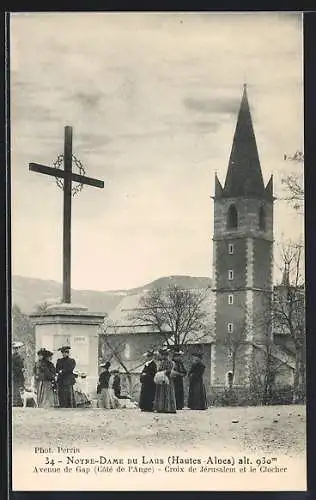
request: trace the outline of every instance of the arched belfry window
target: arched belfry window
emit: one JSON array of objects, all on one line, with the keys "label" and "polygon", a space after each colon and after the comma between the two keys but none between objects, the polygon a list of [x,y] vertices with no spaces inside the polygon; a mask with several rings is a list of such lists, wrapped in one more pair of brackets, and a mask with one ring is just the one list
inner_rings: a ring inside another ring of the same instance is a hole
[{"label": "arched belfry window", "polygon": [[235,205],[231,205],[228,210],[227,221],[227,227],[232,229],[238,227],[238,214]]},{"label": "arched belfry window", "polygon": [[262,205],[259,210],[259,229],[263,231],[266,229],[266,216],[265,209]]}]

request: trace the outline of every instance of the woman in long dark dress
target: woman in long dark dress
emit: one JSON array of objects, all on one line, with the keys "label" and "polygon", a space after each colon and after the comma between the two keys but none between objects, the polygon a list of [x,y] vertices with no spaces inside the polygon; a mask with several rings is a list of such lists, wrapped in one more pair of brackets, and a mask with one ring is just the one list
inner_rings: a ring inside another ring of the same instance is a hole
[{"label": "woman in long dark dress", "polygon": [[196,353],[192,355],[193,362],[188,375],[189,377],[189,386],[188,407],[193,410],[204,410],[207,408],[207,404],[205,387],[203,381],[203,375],[205,370],[205,366],[201,360],[202,354]]},{"label": "woman in long dark dress", "polygon": [[174,365],[172,375],[174,385],[176,401],[176,406],[177,410],[182,410],[184,406],[184,392],[183,377],[186,376],[187,372],[184,366],[182,359],[183,352],[179,350],[175,350],[173,354],[173,359]]},{"label": "woman in long dark dress", "polygon": [[163,349],[159,351],[161,356],[161,360],[159,364],[158,369],[156,376],[156,381],[158,377],[158,374],[163,376],[165,380],[163,383],[156,383],[156,391],[154,404],[154,408],[156,412],[161,413],[176,413],[176,402],[174,386],[173,379],[171,375],[172,369],[174,368],[174,364],[171,358],[171,352],[167,349]]},{"label": "woman in long dark dress", "polygon": [[145,355],[147,359],[140,376],[141,388],[139,403],[140,411],[147,412],[152,412],[155,397],[156,389],[156,385],[154,381],[154,378],[157,371],[157,366],[153,358],[153,351],[146,351]]},{"label": "woman in long dark dress", "polygon": [[22,408],[23,404],[20,391],[24,386],[25,382],[24,371],[24,363],[22,358],[19,352],[20,347],[24,346],[22,342],[13,342],[12,345],[12,406],[18,406]]},{"label": "woman in long dark dress", "polygon": [[35,363],[34,372],[35,387],[37,392],[37,404],[39,408],[49,408],[58,406],[57,396],[56,391],[54,386],[55,382],[55,376],[56,374],[54,365],[51,361],[53,353],[45,349],[40,349],[37,354],[38,354],[38,361]]}]

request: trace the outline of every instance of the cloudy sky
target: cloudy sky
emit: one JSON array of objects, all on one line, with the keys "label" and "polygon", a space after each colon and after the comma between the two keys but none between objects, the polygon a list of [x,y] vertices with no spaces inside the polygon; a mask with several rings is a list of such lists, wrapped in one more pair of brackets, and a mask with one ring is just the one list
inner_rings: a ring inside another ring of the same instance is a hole
[{"label": "cloudy sky", "polygon": [[[11,20],[12,243],[12,274],[60,281],[62,274],[62,194],[51,177],[29,172],[28,162],[37,162],[50,165],[63,150],[63,126],[72,124],[74,153],[83,162],[88,175],[105,180],[104,190],[87,187],[74,199],[72,230],[72,288],[105,290],[138,286],[164,275],[181,274],[211,277],[213,210],[212,199],[215,172],[224,181],[244,80],[246,82],[265,182],[274,173],[276,195],[284,196],[280,181],[285,171],[300,167],[283,162],[283,153],[293,153],[303,145],[302,18],[295,14],[131,13],[33,13],[12,15]],[[281,199],[275,205],[275,237],[277,242],[301,234],[302,221]]]}]

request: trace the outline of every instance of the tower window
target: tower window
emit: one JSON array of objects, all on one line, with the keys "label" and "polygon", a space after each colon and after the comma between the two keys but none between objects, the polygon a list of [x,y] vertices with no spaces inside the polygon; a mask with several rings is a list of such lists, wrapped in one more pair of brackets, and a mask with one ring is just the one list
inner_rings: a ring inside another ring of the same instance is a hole
[{"label": "tower window", "polygon": [[228,273],[228,278],[229,280],[233,280],[234,278],[234,272],[233,270],[229,270]]},{"label": "tower window", "polygon": [[231,305],[234,303],[234,299],[233,295],[228,295],[228,304]]},{"label": "tower window", "polygon": [[230,254],[234,254],[234,244],[230,243],[228,246],[228,253]]},{"label": "tower window", "polygon": [[263,206],[261,206],[259,212],[259,229],[264,231],[266,228],[266,217],[265,210]]},{"label": "tower window", "polygon": [[233,229],[238,227],[238,214],[235,205],[231,205],[228,210],[227,219],[227,228]]},{"label": "tower window", "polygon": [[131,354],[130,345],[128,344],[125,345],[124,354],[126,359],[129,359]]},{"label": "tower window", "polygon": [[228,323],[227,326],[228,333],[232,333],[233,331],[233,323]]}]

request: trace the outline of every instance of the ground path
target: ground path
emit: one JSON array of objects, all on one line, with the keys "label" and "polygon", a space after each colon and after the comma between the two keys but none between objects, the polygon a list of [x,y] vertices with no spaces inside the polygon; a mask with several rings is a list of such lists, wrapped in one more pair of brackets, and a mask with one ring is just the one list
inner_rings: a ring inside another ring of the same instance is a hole
[{"label": "ground path", "polygon": [[184,451],[189,451],[203,447],[207,447],[211,450],[237,449],[269,453],[273,452],[290,456],[303,455],[306,448],[305,439],[306,418],[304,406],[290,405],[290,406],[211,408],[206,411],[183,410],[174,415],[166,414],[142,413],[138,409],[122,410],[78,409],[55,409],[13,408],[12,421],[14,447],[20,449],[32,447],[38,443],[42,446],[56,445],[67,446],[87,446],[148,449],[163,448],[164,446],[180,448]]}]

